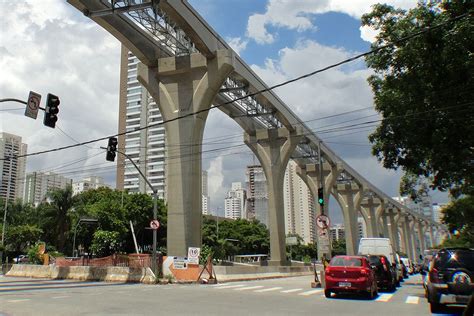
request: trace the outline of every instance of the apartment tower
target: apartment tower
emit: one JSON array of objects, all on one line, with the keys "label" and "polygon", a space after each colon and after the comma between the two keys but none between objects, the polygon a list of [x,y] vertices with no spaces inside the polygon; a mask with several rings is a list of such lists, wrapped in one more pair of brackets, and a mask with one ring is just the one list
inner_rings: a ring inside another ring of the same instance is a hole
[{"label": "apartment tower", "polygon": [[27,154],[27,145],[22,142],[22,138],[16,135],[2,132],[0,134],[0,156],[3,160],[0,160],[0,198],[10,201],[23,198],[25,174],[26,174],[26,157],[17,157]]}]

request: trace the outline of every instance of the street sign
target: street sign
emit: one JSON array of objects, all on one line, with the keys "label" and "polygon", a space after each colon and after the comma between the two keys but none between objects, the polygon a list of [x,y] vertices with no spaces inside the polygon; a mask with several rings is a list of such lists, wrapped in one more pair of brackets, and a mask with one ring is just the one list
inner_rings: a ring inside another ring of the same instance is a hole
[{"label": "street sign", "polygon": [[325,229],[329,227],[330,225],[330,220],[328,216],[324,215],[319,215],[316,219],[316,224],[319,229]]},{"label": "street sign", "polygon": [[173,268],[176,269],[187,269],[186,260],[187,262],[186,258],[182,257],[173,257]]},{"label": "street sign", "polygon": [[26,108],[25,109],[25,116],[35,119],[37,118],[39,107],[40,107],[41,95],[32,91],[30,91],[28,99]]},{"label": "street sign", "polygon": [[153,229],[157,229],[155,230],[159,229],[160,225],[159,221],[157,220],[152,220],[150,223],[150,228]]},{"label": "street sign", "polygon": [[291,236],[293,237],[286,237],[286,244],[289,245],[297,245],[297,237]]},{"label": "street sign", "polygon": [[188,263],[191,264],[199,264],[200,248],[194,247],[189,247],[188,250]]}]

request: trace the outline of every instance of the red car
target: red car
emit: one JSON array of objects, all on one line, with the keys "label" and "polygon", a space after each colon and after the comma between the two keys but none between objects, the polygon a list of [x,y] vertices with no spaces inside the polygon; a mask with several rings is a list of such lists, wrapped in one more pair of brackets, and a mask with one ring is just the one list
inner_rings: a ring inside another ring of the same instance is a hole
[{"label": "red car", "polygon": [[363,256],[334,256],[325,271],[325,295],[327,298],[331,297],[331,292],[336,294],[345,292],[360,293],[365,293],[371,300],[378,295],[377,285],[374,271],[371,267],[367,257]]}]

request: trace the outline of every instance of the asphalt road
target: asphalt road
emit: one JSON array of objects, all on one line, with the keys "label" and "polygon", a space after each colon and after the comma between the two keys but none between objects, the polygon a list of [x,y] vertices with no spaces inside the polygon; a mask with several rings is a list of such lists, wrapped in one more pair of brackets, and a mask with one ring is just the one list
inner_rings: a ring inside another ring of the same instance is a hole
[{"label": "asphalt road", "polygon": [[[0,315],[165,315],[318,315],[384,315],[414,315],[419,316],[430,315],[429,306],[424,298],[420,276],[414,276],[407,280],[393,293],[380,293],[376,299],[370,300],[355,296],[336,297],[329,299],[325,298],[322,290],[310,288],[312,276],[278,279],[227,283],[215,285],[158,285],[124,284],[97,282],[81,282],[66,280],[53,280],[0,277]],[[450,309],[449,312],[460,312],[460,309]]]}]

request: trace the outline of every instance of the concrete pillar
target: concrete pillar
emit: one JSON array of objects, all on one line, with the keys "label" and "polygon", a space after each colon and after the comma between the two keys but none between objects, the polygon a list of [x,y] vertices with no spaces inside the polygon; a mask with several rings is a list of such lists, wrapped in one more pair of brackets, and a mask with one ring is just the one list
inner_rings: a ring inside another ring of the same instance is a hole
[{"label": "concrete pillar", "polygon": [[[322,180],[324,188],[324,193],[325,215],[330,216],[329,211],[329,195],[342,169],[341,165],[339,164],[332,165],[327,162],[324,162],[322,168]],[[320,169],[318,164],[307,164],[304,166],[298,166],[297,171],[301,178],[307,185],[314,197],[317,197],[318,188],[320,187]],[[318,257],[321,258],[323,254],[326,254],[326,258],[331,258],[331,242],[329,245],[329,250],[327,253],[322,251],[318,245]],[[321,213],[321,208],[318,207],[318,215],[322,214]],[[319,234],[318,239],[319,241]]]},{"label": "concrete pillar", "polygon": [[436,243],[434,232],[434,227],[435,226],[431,225],[429,227],[429,234],[431,247],[437,246]]},{"label": "concrete pillar", "polygon": [[388,230],[388,234],[393,246],[395,249],[395,251],[400,251],[400,248],[398,234],[398,224],[395,218],[394,210],[390,209],[388,211],[388,216],[390,220],[390,227]]},{"label": "concrete pillar", "polygon": [[388,214],[383,214],[381,218],[382,218],[382,229],[383,233],[382,233],[385,238],[389,238],[390,234],[389,233],[390,224],[389,221]]},{"label": "concrete pillar", "polygon": [[255,135],[250,135],[246,133],[243,138],[245,142],[258,158],[264,170],[266,178],[268,191],[268,222],[270,234],[270,252],[272,265],[287,265],[288,263],[286,256],[285,227],[283,189],[284,175],[290,156],[294,151],[303,135],[303,131],[299,128],[291,132],[284,128],[268,130],[268,129],[257,130]]},{"label": "concrete pillar", "polygon": [[410,220],[409,216],[405,216],[404,219],[404,230],[405,238],[407,246],[407,255],[413,262],[415,255],[413,244],[413,237],[414,233],[411,229],[410,224]]},{"label": "concrete pillar", "polygon": [[425,230],[425,227],[421,221],[420,221],[416,224],[418,224],[418,234],[420,249],[420,253],[417,258],[418,263],[420,261],[419,256],[420,254],[423,255],[425,250],[426,250]]},{"label": "concrete pillar", "polygon": [[379,229],[378,225],[377,210],[379,206],[380,208],[380,203],[377,203],[379,199],[375,199],[371,197],[369,197],[361,206],[366,210],[367,216],[367,233],[369,237],[379,237]]},{"label": "concrete pillar", "polygon": [[344,220],[344,224],[346,244],[346,251],[348,255],[355,255],[358,250],[358,213],[355,207],[355,203],[354,199],[359,192],[359,187],[355,184],[338,184],[336,193],[337,197],[342,209]]},{"label": "concrete pillar", "polygon": [[[159,58],[156,67],[150,67],[141,63],[138,66],[137,78],[153,97],[159,108],[165,122],[167,157],[166,171],[168,215],[167,246],[168,255],[177,256],[187,256],[188,247],[201,247],[201,227],[202,205],[201,182],[201,163],[202,139],[209,108],[223,83],[234,68],[235,54],[230,50],[218,50],[215,58],[209,59],[198,53],[185,56]],[[195,115],[191,114],[199,111],[204,111]]]},{"label": "concrete pillar", "polygon": [[415,218],[411,218],[410,221],[410,229],[412,241],[413,260],[414,262],[418,261],[419,256],[421,248],[419,238],[418,231]]}]

